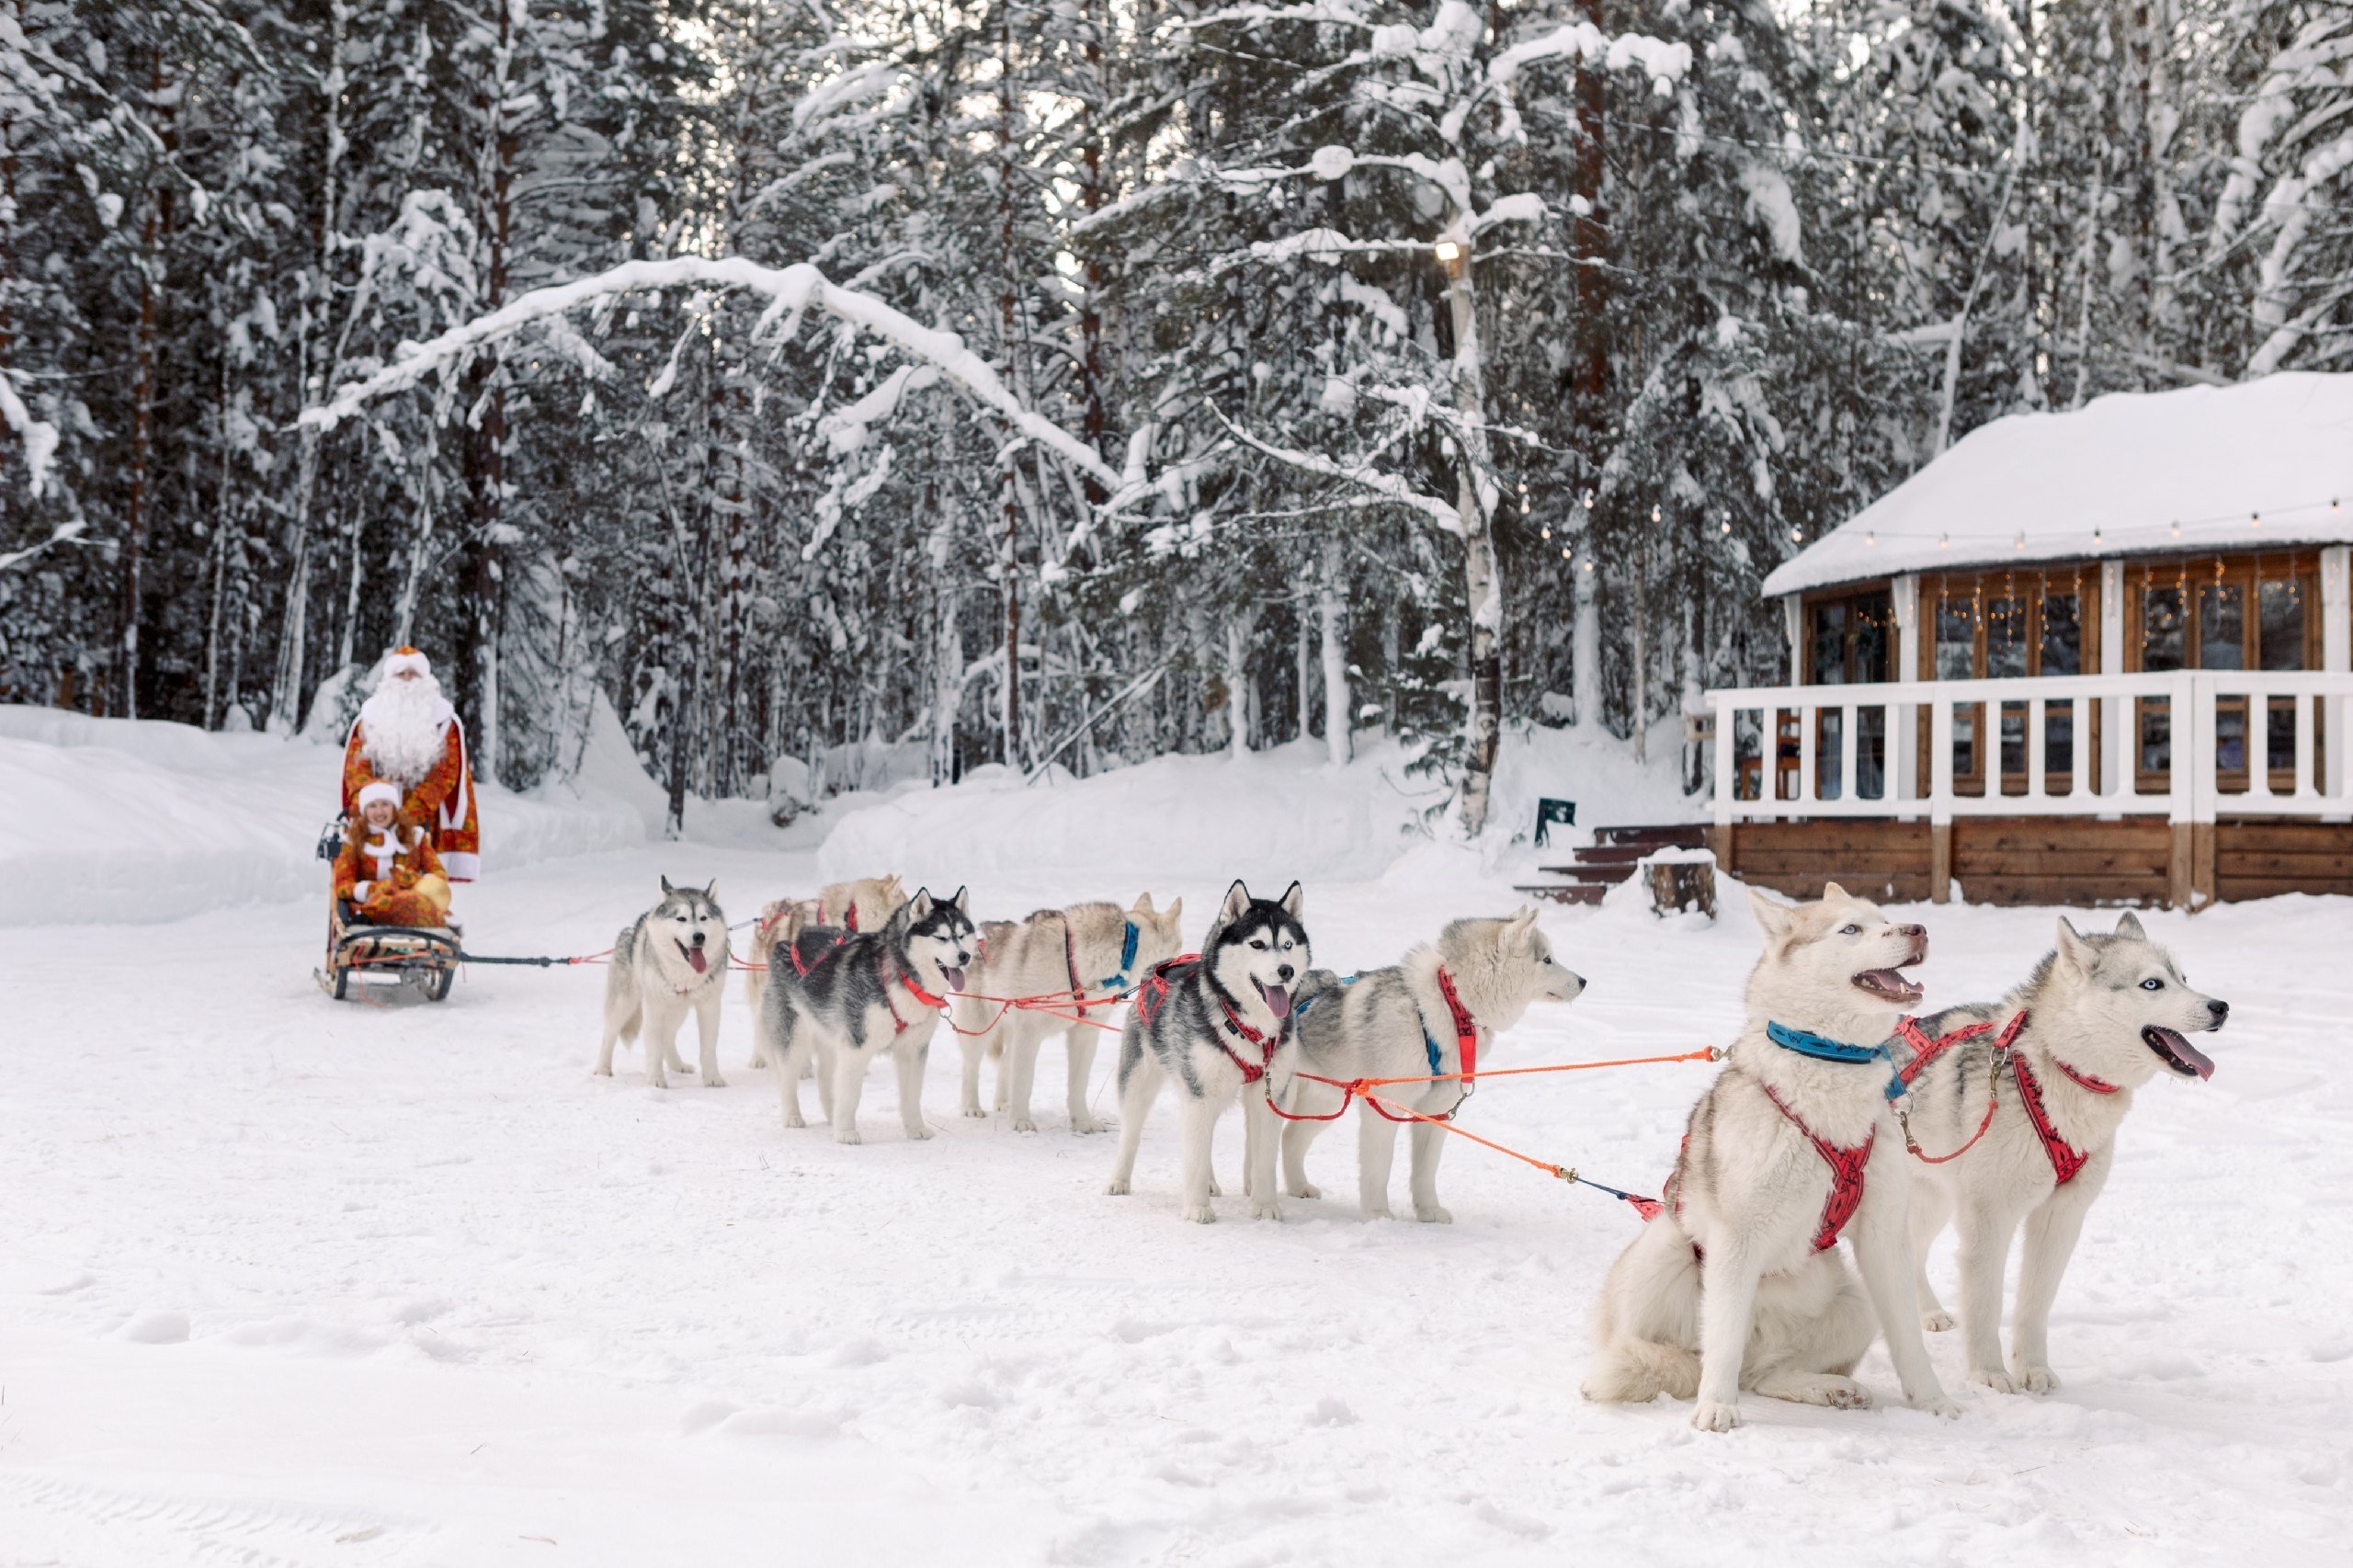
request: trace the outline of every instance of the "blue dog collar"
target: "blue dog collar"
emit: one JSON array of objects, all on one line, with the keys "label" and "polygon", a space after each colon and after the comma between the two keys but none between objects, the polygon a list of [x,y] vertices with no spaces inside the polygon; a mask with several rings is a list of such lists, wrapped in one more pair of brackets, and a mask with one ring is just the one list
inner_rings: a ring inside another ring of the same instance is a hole
[{"label": "blue dog collar", "polygon": [[1889,1101],[1900,1098],[1907,1090],[1892,1055],[1885,1045],[1858,1046],[1768,1021],[1767,1036],[1777,1046],[1811,1059],[1853,1064],[1877,1061],[1888,1064],[1892,1077],[1883,1094]]}]

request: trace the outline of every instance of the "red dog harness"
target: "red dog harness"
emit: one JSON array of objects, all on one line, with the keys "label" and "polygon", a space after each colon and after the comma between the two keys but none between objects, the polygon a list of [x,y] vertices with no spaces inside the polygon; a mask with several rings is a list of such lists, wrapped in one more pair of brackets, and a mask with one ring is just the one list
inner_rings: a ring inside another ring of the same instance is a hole
[{"label": "red dog harness", "polygon": [[[1259,1049],[1259,1060],[1254,1063],[1236,1051],[1222,1036],[1215,1041],[1241,1074],[1245,1085],[1262,1079],[1275,1053],[1289,1035],[1289,1017],[1271,1038],[1245,1021],[1221,993],[1218,999],[1227,1030]],[[1138,988],[1133,1008],[1139,1020],[1149,1025],[1165,1004],[1171,989],[1171,977],[1198,972],[1202,966],[1202,955],[1197,953],[1179,956],[1155,966]]]},{"label": "red dog harness", "polygon": [[[878,961],[878,976],[883,987],[883,1000],[894,1021],[894,1033],[904,1033],[910,1026],[901,1015],[891,998],[889,988],[892,978],[889,971],[889,965],[887,960]],[[920,986],[910,974],[902,972],[896,978],[919,1003],[937,1010],[946,1009],[946,998],[929,993]]]},{"label": "red dog harness", "polygon": [[[2091,1156],[2074,1148],[2057,1131],[2043,1103],[2040,1083],[2020,1056],[2013,1056],[2011,1064],[2025,1112],[2052,1167],[2056,1185],[2063,1186],[2073,1180]],[[2118,1087],[2096,1077],[2077,1072],[2054,1057],[2053,1063],[2073,1082],[2093,1094],[2110,1095],[2120,1092]]]},{"label": "red dog harness", "polygon": [[1860,1145],[1844,1148],[1831,1144],[1811,1130],[1768,1085],[1759,1085],[1778,1110],[1805,1137],[1830,1169],[1833,1186],[1825,1199],[1822,1218],[1812,1244],[1816,1254],[1835,1246],[1845,1225],[1851,1220],[1864,1197],[1866,1166],[1876,1140],[1875,1129]]}]

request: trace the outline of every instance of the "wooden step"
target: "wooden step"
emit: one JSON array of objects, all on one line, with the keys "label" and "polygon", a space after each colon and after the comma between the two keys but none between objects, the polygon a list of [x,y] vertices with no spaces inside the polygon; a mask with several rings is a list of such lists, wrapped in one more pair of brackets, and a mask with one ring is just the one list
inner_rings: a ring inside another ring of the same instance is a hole
[{"label": "wooden step", "polygon": [[1706,824],[1672,824],[1605,826],[1594,829],[1599,846],[1640,846],[1645,848],[1676,847],[1696,848],[1706,846],[1708,827]]},{"label": "wooden step", "polygon": [[1625,880],[1633,873],[1636,865],[1630,863],[1595,865],[1582,863],[1538,868],[1543,874],[1565,878],[1571,881],[1608,885],[1613,885]]},{"label": "wooden step", "polygon": [[1598,905],[1608,890],[1606,886],[1594,884],[1518,885],[1516,892],[1563,904]]}]

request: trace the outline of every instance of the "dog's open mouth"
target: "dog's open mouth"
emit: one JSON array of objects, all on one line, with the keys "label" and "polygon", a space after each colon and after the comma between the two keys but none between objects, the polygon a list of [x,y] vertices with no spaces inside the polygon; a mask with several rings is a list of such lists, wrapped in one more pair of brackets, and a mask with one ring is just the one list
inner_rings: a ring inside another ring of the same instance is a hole
[{"label": "dog's open mouth", "polygon": [[1925,989],[1893,968],[1865,970],[1852,977],[1851,983],[1857,988],[1876,998],[1907,1007],[1921,1001]]},{"label": "dog's open mouth", "polygon": [[2216,1064],[2209,1057],[2189,1043],[2181,1033],[2152,1024],[2140,1031],[2143,1043],[2164,1062],[2171,1071],[2181,1076],[2195,1076],[2202,1080],[2211,1078]]},{"label": "dog's open mouth", "polygon": [[963,990],[965,983],[965,971],[960,967],[942,965],[942,975],[950,990],[960,993]]},{"label": "dog's open mouth", "polygon": [[678,946],[687,961],[698,975],[706,972],[707,962],[704,950],[701,947],[679,942]]},{"label": "dog's open mouth", "polygon": [[1269,985],[1254,980],[1255,984],[1270,1013],[1279,1020],[1287,1017],[1290,1010],[1291,1000],[1289,989],[1281,984]]}]

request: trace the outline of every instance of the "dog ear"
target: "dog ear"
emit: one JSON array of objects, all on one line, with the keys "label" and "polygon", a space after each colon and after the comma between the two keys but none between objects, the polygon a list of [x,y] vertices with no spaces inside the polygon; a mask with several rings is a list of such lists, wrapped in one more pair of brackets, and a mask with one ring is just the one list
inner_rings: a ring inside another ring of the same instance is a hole
[{"label": "dog ear", "polygon": [[1794,926],[1792,908],[1771,898],[1759,888],[1752,885],[1745,889],[1752,914],[1764,937],[1768,948],[1777,948],[1785,942]]},{"label": "dog ear", "polygon": [[706,884],[703,893],[705,899],[715,903],[716,900],[715,893],[716,885],[715,879]]},{"label": "dog ear", "polygon": [[1236,879],[1230,887],[1221,908],[1220,924],[1229,924],[1237,919],[1247,907],[1252,899],[1243,880]]},{"label": "dog ear", "polygon": [[969,904],[968,891],[966,887],[961,885],[949,902],[959,912],[969,915]]},{"label": "dog ear", "polygon": [[1295,921],[1302,919],[1302,908],[1303,901],[1303,891],[1300,883],[1294,880],[1279,902],[1290,916]]},{"label": "dog ear", "polygon": [[1171,925],[1180,928],[1183,900],[1180,895],[1174,899],[1166,909],[1159,913],[1159,917]]},{"label": "dog ear", "polygon": [[2096,962],[2096,952],[2063,915],[2057,920],[2055,951],[2060,964],[2078,974],[2088,973]]},{"label": "dog ear", "polygon": [[1826,881],[1824,886],[1821,897],[1824,902],[1834,899],[1846,899],[1850,897],[1840,885],[1834,881]]},{"label": "dog ear", "polygon": [[2134,913],[2127,911],[2119,919],[2114,934],[2118,937],[2139,941],[2148,940],[2144,928]]},{"label": "dog ear", "polygon": [[926,888],[919,888],[914,896],[905,903],[911,921],[920,921],[931,915],[935,902]]},{"label": "dog ear", "polygon": [[660,883],[663,894],[666,897],[674,893],[675,890],[665,875],[661,877]]},{"label": "dog ear", "polygon": [[1131,907],[1131,912],[1149,916],[1154,914],[1152,896],[1148,890],[1140,894],[1138,898]]}]

